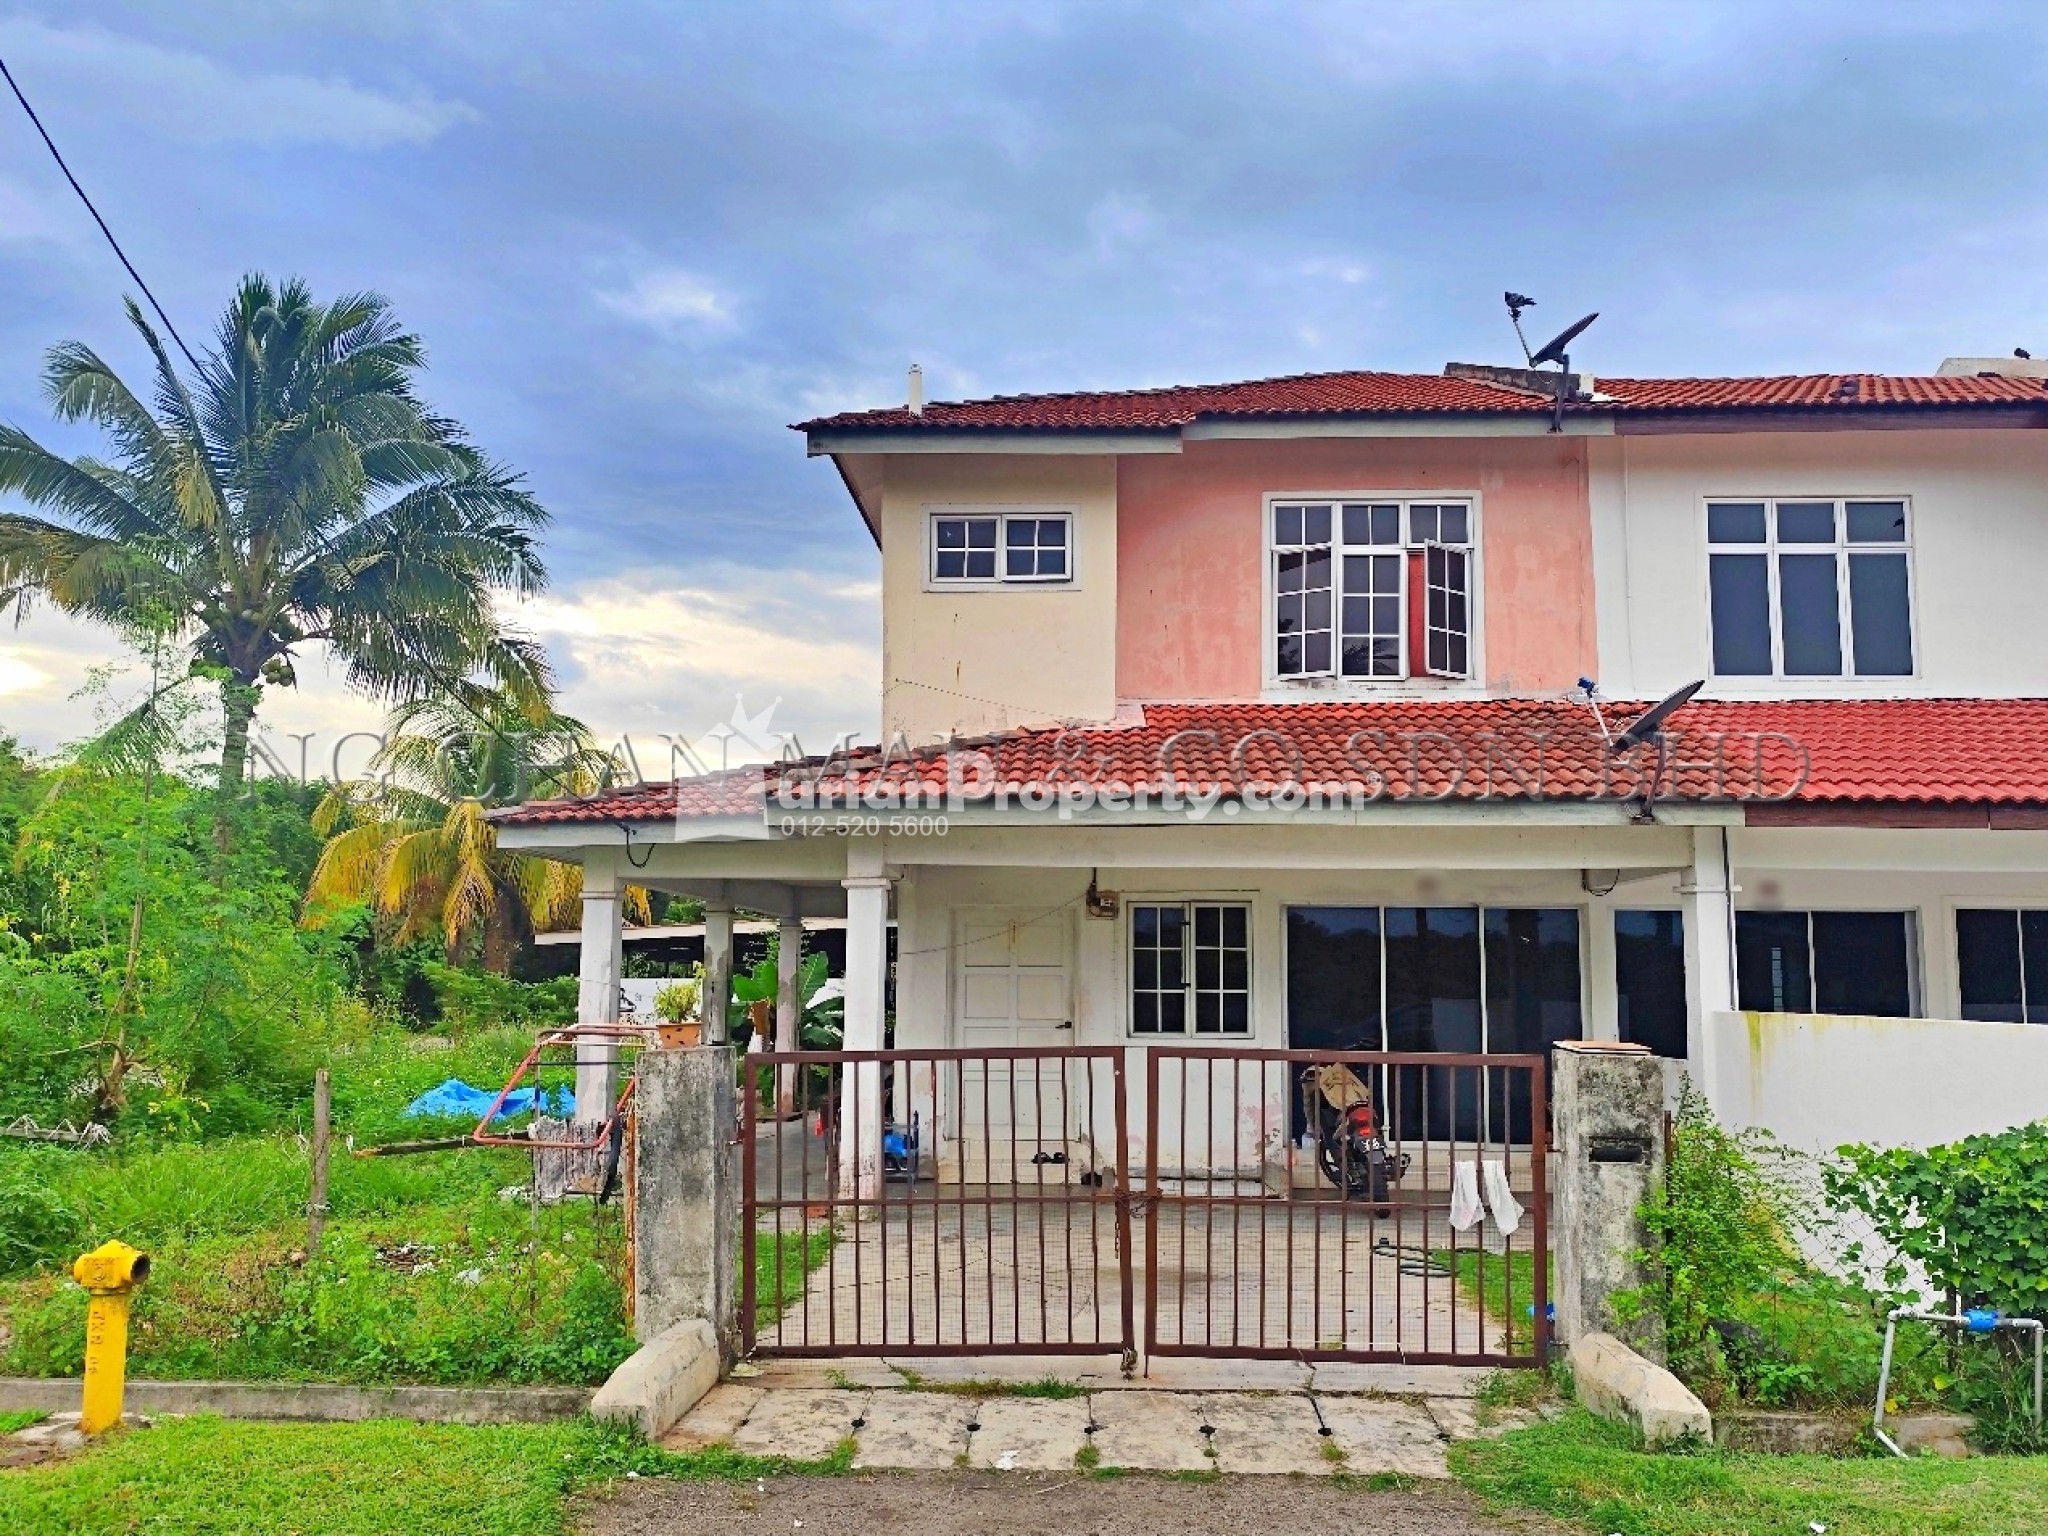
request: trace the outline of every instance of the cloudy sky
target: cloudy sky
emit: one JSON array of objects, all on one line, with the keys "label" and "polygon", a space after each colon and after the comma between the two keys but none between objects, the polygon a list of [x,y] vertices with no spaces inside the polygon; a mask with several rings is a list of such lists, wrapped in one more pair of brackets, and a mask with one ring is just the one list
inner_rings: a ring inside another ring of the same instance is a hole
[{"label": "cloudy sky", "polygon": [[[913,359],[937,396],[1218,380],[1358,366],[1413,371],[1512,355],[1498,294],[1509,285],[1539,296],[1538,325],[1603,311],[1574,360],[1598,374],[1930,369],[1946,354],[2048,349],[2042,96],[2048,8],[1965,4],[1175,4],[988,0],[634,5],[283,0],[0,5],[0,52],[188,340],[203,336],[243,270],[304,274],[321,293],[375,287],[430,346],[429,396],[528,479],[552,511],[552,593],[517,616],[552,649],[570,707],[606,733],[702,732],[742,695],[809,741],[873,725],[879,676],[876,554],[828,464],[807,462],[788,423],[829,409],[896,402]],[[0,98],[0,416],[77,451],[90,442],[50,428],[36,380],[46,346],[73,337],[142,372],[119,311],[127,281],[10,98]],[[0,633],[0,729],[46,749],[90,725],[89,671],[120,656],[107,636],[42,615]],[[378,719],[311,664],[263,709],[274,730],[334,732]]]}]

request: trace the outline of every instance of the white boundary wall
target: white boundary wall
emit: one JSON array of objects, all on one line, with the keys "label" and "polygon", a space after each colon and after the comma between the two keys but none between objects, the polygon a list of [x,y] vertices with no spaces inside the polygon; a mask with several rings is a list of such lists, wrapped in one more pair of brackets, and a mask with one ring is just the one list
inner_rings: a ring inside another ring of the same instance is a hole
[{"label": "white boundary wall", "polygon": [[1721,1012],[1710,1021],[1711,1091],[1717,1116],[1730,1127],[1763,1127],[1794,1150],[1821,1154],[1850,1143],[1926,1148],[2048,1117],[2048,1026],[1909,1018]]}]

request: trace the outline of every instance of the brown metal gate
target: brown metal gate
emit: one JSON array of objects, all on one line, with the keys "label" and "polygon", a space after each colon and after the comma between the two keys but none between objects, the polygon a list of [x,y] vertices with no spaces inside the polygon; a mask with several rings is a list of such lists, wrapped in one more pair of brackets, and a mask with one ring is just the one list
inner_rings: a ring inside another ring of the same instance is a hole
[{"label": "brown metal gate", "polygon": [[[1143,1138],[1130,1134],[1126,1047],[754,1053],[744,1058],[740,1132],[743,1150],[742,1331],[746,1350],[767,1355],[1121,1355],[1128,1371],[1139,1357],[1138,1269],[1142,1267],[1143,1355],[1529,1366],[1545,1358],[1548,1329],[1547,1085],[1542,1057],[1143,1047]],[[1410,1160],[1390,1189],[1338,1192],[1355,1175],[1340,1148],[1335,1168],[1321,1166],[1302,1074],[1342,1066],[1370,1091],[1392,1155]],[[1459,1164],[1467,1165],[1487,1210],[1477,1226],[1453,1227],[1450,1196]],[[1489,1163],[1524,1216],[1505,1232],[1500,1201],[1486,1201]]]},{"label": "brown metal gate", "polygon": [[[1158,1047],[1147,1052],[1144,1164],[1145,1355],[1533,1366],[1545,1359],[1548,1330],[1547,1096],[1544,1058],[1537,1056],[1331,1052]],[[1408,1159],[1406,1172],[1379,1191],[1339,1141],[1328,1168],[1316,1137],[1317,1095],[1304,1091],[1304,1076],[1338,1066],[1369,1090],[1390,1157]],[[1463,1164],[1485,1208],[1481,1221],[1462,1230],[1452,1222],[1452,1190]],[[1509,1233],[1499,1218],[1512,1214],[1487,1171],[1491,1164],[1522,1214]]]},{"label": "brown metal gate", "polygon": [[748,1054],[742,1096],[743,1200],[741,1319],[745,1348],[766,1355],[876,1355],[1117,1354],[1131,1361],[1135,1341],[1130,1209],[1126,1191],[1127,1103],[1123,1049],[1000,1049]]}]

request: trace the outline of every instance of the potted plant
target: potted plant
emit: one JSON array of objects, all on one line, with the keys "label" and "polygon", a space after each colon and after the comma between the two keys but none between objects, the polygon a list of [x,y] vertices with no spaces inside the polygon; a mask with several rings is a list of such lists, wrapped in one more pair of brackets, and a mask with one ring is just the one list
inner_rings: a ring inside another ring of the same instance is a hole
[{"label": "potted plant", "polygon": [[701,964],[694,975],[672,982],[656,991],[652,1004],[658,1019],[657,1034],[663,1048],[694,1048],[702,1043],[701,1007],[703,984]]}]

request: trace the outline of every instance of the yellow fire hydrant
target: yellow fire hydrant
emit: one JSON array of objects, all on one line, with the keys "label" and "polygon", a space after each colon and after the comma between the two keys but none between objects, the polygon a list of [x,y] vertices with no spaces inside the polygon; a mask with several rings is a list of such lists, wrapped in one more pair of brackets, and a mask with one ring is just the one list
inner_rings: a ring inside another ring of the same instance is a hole
[{"label": "yellow fire hydrant", "polygon": [[80,1432],[94,1436],[119,1424],[122,1416],[130,1297],[135,1287],[145,1280],[152,1264],[148,1255],[120,1241],[109,1241],[74,1261],[72,1276],[89,1294]]}]

